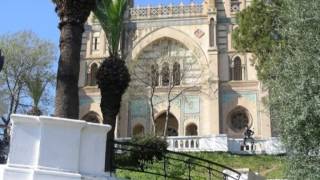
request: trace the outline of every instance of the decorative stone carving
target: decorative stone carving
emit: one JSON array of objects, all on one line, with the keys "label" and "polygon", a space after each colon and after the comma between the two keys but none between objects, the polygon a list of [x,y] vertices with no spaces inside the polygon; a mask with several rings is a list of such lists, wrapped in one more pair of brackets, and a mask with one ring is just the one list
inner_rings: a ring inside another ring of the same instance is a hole
[{"label": "decorative stone carving", "polygon": [[137,19],[156,18],[173,17],[177,16],[181,17],[186,16],[190,17],[191,16],[195,16],[204,15],[205,13],[204,8],[202,4],[195,4],[185,5],[181,4],[177,6],[161,6],[161,5],[157,7],[140,7],[132,8],[130,9],[130,13],[131,19]]},{"label": "decorative stone carving", "polygon": [[200,39],[201,38],[206,34],[200,29],[197,29],[194,33],[195,36]]}]

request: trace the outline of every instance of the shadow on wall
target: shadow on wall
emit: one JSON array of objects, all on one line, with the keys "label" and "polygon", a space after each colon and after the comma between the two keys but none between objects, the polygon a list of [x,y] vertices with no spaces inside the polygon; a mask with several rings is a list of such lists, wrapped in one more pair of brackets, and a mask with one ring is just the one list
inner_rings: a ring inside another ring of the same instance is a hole
[{"label": "shadow on wall", "polygon": [[221,92],[221,99],[220,104],[221,108],[221,122],[220,124],[222,125],[220,134],[228,134],[228,136],[235,138],[242,138],[246,127],[252,128],[252,117],[249,111],[244,107],[240,105],[239,104],[239,99],[243,96],[237,92],[233,90],[230,84],[227,83],[223,85],[223,88]]}]

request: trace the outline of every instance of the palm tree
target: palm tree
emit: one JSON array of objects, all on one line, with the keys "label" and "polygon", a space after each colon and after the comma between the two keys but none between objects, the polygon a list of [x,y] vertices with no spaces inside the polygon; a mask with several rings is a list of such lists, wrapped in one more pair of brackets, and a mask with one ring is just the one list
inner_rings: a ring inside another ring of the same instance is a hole
[{"label": "palm tree", "polygon": [[95,0],[52,0],[56,5],[55,9],[60,19],[59,27],[60,31],[60,54],[57,77],[57,83],[55,103],[55,115],[61,117],[65,117],[69,118],[78,119],[79,113],[79,103],[78,84],[80,64],[80,55],[82,35],[84,31],[84,25],[90,13],[95,7]]},{"label": "palm tree", "polygon": [[27,91],[29,95],[33,102],[32,109],[27,114],[39,116],[42,115],[42,112],[39,107],[40,100],[42,99],[43,95],[48,84],[52,82],[54,77],[54,75],[49,73],[41,73],[37,72],[39,73],[34,74],[34,77],[31,76],[23,78],[26,85],[28,91]]},{"label": "palm tree", "polygon": [[101,103],[100,105],[103,116],[103,122],[106,124],[110,124],[112,128],[108,135],[106,150],[106,164],[105,169],[110,172],[113,171],[111,164],[112,164],[113,152],[113,145],[114,133],[116,121],[116,117],[119,112],[121,101],[122,96],[127,88],[129,84],[130,80],[130,75],[128,69],[125,64],[125,62],[120,56],[118,52],[119,48],[119,44],[123,25],[124,14],[127,6],[127,0],[101,0],[96,2],[97,4],[96,8],[93,12],[99,21],[106,35],[108,42],[109,56],[104,60],[97,73],[97,83],[101,93]]}]

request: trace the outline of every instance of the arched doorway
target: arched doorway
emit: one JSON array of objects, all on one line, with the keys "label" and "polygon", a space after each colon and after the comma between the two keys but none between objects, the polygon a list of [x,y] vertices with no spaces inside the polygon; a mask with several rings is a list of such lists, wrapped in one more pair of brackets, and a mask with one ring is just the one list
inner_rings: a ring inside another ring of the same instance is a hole
[{"label": "arched doorway", "polygon": [[[167,136],[178,136],[178,120],[170,113],[169,113],[167,133]],[[155,124],[156,134],[160,136],[162,136],[164,131],[166,118],[166,113],[162,113],[157,119],[156,117]]]},{"label": "arched doorway", "polygon": [[144,135],[144,126],[140,124],[138,124],[134,126],[132,133],[133,136],[140,136]]},{"label": "arched doorway", "polygon": [[187,125],[186,130],[186,136],[197,136],[198,134],[198,129],[196,124],[192,123],[191,123]]},{"label": "arched doorway", "polygon": [[101,119],[99,115],[95,112],[92,111],[86,114],[86,115],[81,118],[81,119],[86,121],[89,122],[96,123],[100,123],[100,119]]}]

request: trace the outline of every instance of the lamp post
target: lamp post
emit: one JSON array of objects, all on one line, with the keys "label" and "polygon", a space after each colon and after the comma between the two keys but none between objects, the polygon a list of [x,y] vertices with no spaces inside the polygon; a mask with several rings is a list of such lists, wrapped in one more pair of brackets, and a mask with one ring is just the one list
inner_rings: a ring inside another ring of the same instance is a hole
[{"label": "lamp post", "polygon": [[1,49],[0,50],[0,73],[3,67],[4,61],[4,56],[2,56]]}]

